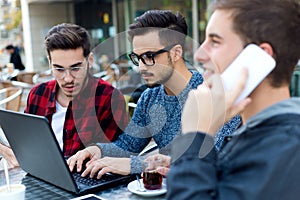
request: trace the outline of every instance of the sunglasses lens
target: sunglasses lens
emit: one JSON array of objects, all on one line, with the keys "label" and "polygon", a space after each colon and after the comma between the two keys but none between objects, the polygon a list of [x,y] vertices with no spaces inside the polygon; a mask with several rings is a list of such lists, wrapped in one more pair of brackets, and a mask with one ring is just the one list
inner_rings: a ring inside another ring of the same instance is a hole
[{"label": "sunglasses lens", "polygon": [[132,53],[129,55],[129,56],[134,65],[138,66],[139,64],[139,60],[138,56]]},{"label": "sunglasses lens", "polygon": [[147,54],[143,54],[142,57],[143,60],[145,65],[149,66],[153,66],[154,64],[154,57],[152,53],[145,53]]}]

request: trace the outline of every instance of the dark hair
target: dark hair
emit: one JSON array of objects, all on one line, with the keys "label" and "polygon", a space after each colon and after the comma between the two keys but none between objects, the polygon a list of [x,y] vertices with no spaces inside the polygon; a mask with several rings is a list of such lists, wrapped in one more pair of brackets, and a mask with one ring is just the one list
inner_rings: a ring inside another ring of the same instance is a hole
[{"label": "dark hair", "polygon": [[219,9],[220,10],[228,10],[232,11],[233,28],[236,33],[244,40],[245,44],[250,43],[260,44],[265,42],[270,44],[272,46],[274,53],[274,57],[277,63],[276,67],[269,76],[273,87],[278,87],[283,84],[289,84],[290,82],[292,73],[299,59],[300,55],[300,5],[298,0],[247,0],[249,1],[241,0],[215,0],[212,5],[213,10]]},{"label": "dark hair", "polygon": [[83,51],[84,57],[87,57],[89,55],[91,46],[90,43],[90,37],[86,29],[77,25],[73,24],[64,23],[55,26],[51,28],[45,37],[45,46],[50,60],[50,52],[54,50],[58,50],[60,49],[64,50],[75,49],[82,47]]},{"label": "dark hair", "polygon": [[187,25],[184,17],[178,12],[175,14],[168,10],[149,10],[142,15],[136,18],[134,23],[130,25],[128,33],[129,35],[129,39],[132,43],[134,36],[139,35],[143,35],[150,32],[157,31],[159,32],[160,43],[166,46],[174,44],[179,44],[184,47],[185,40],[187,33]]},{"label": "dark hair", "polygon": [[7,50],[14,49],[14,46],[12,45],[8,45],[4,48]]}]

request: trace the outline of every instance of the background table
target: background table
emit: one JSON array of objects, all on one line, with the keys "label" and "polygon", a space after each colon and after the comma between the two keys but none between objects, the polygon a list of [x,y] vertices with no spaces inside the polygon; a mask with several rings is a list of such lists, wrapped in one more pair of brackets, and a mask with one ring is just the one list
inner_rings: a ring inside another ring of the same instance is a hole
[{"label": "background table", "polygon": [[[14,168],[10,169],[9,168],[10,180],[11,183],[24,183],[26,186],[26,191],[25,200],[35,200],[42,199],[40,200],[49,199],[53,200],[57,199],[61,200],[66,199],[70,199],[76,197],[75,195],[64,190],[58,188],[50,184],[48,184],[40,180],[30,177],[26,176],[26,172],[25,172],[20,168]],[[158,196],[154,197],[144,197],[137,195],[133,194],[127,189],[127,185],[121,185],[95,194],[98,195],[108,200],[140,200],[144,199],[159,200],[165,200],[165,195]],[[5,178],[4,172],[2,169],[0,172],[0,185],[5,185]],[[37,189],[40,191],[35,191],[37,195],[33,198],[31,193],[29,191],[33,189],[34,185],[38,185],[40,189]]]},{"label": "background table", "polygon": [[1,70],[0,73],[0,80],[10,80],[12,78],[17,76],[20,71],[21,70],[16,69],[14,70],[10,73],[7,68],[5,68]]}]

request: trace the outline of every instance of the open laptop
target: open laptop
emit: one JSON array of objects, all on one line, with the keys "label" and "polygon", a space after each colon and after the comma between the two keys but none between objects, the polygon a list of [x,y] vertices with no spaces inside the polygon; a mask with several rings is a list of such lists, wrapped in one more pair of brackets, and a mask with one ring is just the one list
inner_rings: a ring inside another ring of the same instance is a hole
[{"label": "open laptop", "polygon": [[[59,146],[53,131],[48,121],[45,117],[6,110],[0,110],[0,125],[22,169],[30,175],[45,181],[59,187],[77,194],[82,194],[96,192],[122,184],[128,183],[136,178],[133,176],[124,176],[113,174],[108,174],[98,180],[96,185],[83,184],[82,181],[78,182],[74,177],[74,174],[70,172],[68,166]],[[84,181],[90,181],[88,177]]]}]

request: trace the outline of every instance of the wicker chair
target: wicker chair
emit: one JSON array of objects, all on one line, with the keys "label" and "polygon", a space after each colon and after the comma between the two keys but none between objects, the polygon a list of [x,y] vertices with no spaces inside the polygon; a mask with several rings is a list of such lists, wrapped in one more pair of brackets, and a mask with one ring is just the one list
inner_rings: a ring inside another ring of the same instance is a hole
[{"label": "wicker chair", "polygon": [[11,81],[9,80],[4,80],[6,81],[2,80],[0,82],[0,89],[4,88],[13,87],[13,85]]},{"label": "wicker chair", "polygon": [[20,111],[22,94],[22,88],[14,87],[10,87],[6,88],[0,89],[0,98],[1,96],[0,105],[1,107],[8,110],[18,111],[18,112]]},{"label": "wicker chair", "polygon": [[20,72],[16,77],[17,81],[18,81],[31,84],[35,83],[33,81],[33,76],[37,73],[35,72]]}]

